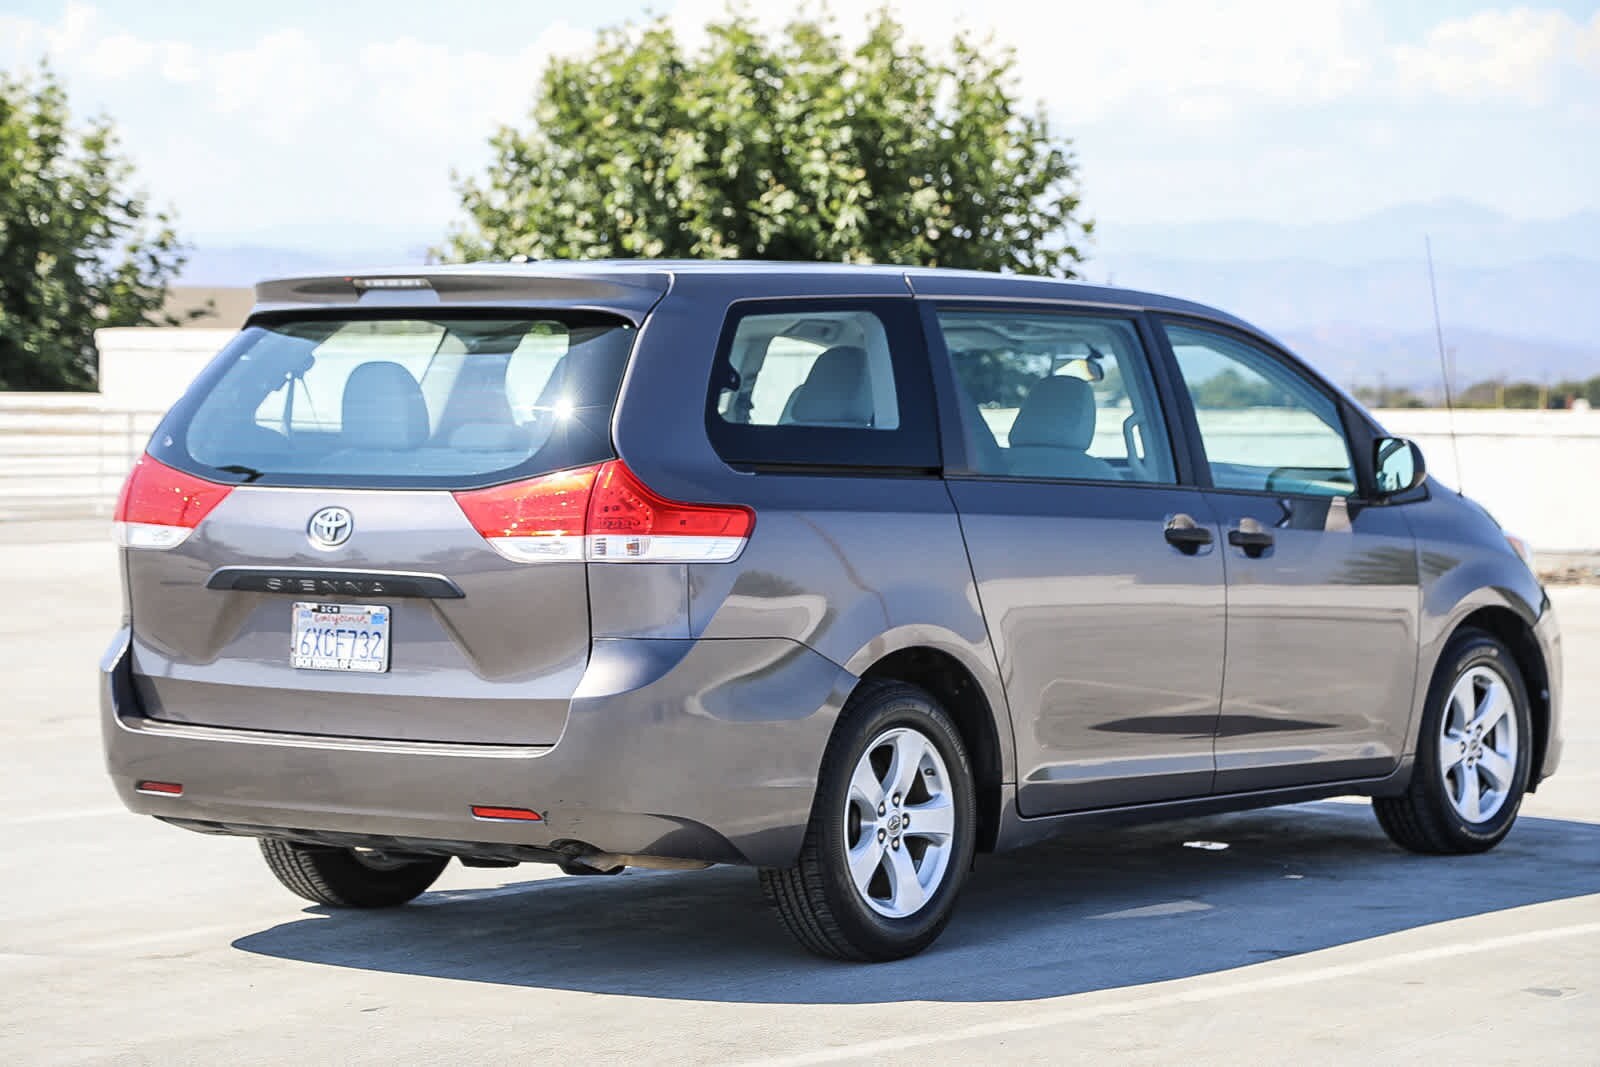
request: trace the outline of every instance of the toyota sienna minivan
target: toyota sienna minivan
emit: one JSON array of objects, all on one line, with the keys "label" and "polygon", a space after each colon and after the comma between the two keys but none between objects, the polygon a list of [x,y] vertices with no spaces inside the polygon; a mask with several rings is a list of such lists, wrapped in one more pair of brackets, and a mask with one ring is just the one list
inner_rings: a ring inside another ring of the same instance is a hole
[{"label": "toyota sienna minivan", "polygon": [[452,857],[471,867],[550,862],[571,873],[748,864],[788,929],[812,952],[858,961],[902,958],[929,946],[947,922],[976,854],[1012,848],[1065,829],[1364,794],[1398,846],[1430,854],[1486,851],[1508,834],[1521,802],[1560,762],[1559,639],[1550,606],[1521,549],[1478,505],[1426,476],[1421,454],[1272,340],[1227,313],[1168,297],[1033,278],[893,267],[639,261],[478,265],[263,282],[248,322],[166,416],[124,487],[115,515],[126,592],[125,622],[101,665],[108,770],[128,808],[194,831],[257,837],[269,868],[293,893],[331,907],[397,906],[426,891]]}]

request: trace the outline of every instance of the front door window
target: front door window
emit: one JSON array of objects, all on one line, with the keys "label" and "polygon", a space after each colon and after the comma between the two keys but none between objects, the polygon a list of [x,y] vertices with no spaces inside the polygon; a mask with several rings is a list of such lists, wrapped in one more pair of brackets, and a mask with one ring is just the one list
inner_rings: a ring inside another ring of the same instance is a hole
[{"label": "front door window", "polygon": [[1329,497],[1349,496],[1355,492],[1356,482],[1351,456],[1335,402],[1325,392],[1261,349],[1219,331],[1170,323],[1165,326],[1182,377],[1192,400],[1213,483],[1217,488]]}]

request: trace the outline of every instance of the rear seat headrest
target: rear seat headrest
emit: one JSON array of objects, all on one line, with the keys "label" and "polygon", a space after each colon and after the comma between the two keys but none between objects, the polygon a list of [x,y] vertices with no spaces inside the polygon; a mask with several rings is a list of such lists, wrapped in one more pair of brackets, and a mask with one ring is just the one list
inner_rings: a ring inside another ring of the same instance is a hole
[{"label": "rear seat headrest", "polygon": [[362,364],[350,375],[343,390],[341,443],[348,448],[372,450],[411,450],[419,447],[427,440],[430,428],[426,403],[420,386],[407,369],[398,363],[385,361]]}]

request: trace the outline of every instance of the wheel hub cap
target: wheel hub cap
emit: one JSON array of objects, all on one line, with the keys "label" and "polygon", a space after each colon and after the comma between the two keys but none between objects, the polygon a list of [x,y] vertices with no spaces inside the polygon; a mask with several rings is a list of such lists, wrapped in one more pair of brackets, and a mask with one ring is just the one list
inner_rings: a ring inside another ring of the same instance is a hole
[{"label": "wheel hub cap", "polygon": [[1504,806],[1512,791],[1519,754],[1516,709],[1509,683],[1497,669],[1484,664],[1467,669],[1453,686],[1442,717],[1439,748],[1439,761],[1446,794],[1454,810],[1469,823],[1482,823],[1494,817]]},{"label": "wheel hub cap", "polygon": [[946,763],[932,742],[918,730],[902,727],[884,731],[869,744],[854,769],[845,803],[845,857],[851,879],[861,899],[876,912],[890,918],[903,918],[918,912],[942,885],[952,855],[955,810]]}]

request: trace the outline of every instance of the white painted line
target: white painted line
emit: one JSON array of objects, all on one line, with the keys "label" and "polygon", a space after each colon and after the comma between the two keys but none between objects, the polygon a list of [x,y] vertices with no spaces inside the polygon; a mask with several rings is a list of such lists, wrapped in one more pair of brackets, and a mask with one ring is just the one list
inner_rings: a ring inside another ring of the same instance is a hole
[{"label": "white painted line", "polygon": [[1085,1007],[1066,1006],[1022,1019],[982,1023],[934,1034],[900,1036],[819,1050],[809,1053],[751,1062],[788,1067],[828,1063],[873,1056],[902,1058],[905,1049],[1022,1032],[1100,1017],[1134,1013],[1171,1006],[1212,1001],[1231,997],[1305,985],[1407,965],[1600,933],[1600,922],[1588,922],[1419,950],[1348,964],[1338,964],[1305,971],[1218,986],[1186,989]]},{"label": "white painted line", "polygon": [[1193,900],[1178,900],[1158,904],[1102,913],[1088,918],[1106,920],[1163,917],[1189,913],[1213,910],[1214,906]]},{"label": "white painted line", "polygon": [[88,818],[97,818],[128,813],[127,809],[120,807],[91,808],[72,811],[53,812],[11,817],[0,819],[0,825],[8,826],[37,824]]}]

